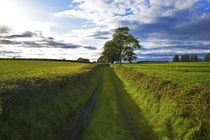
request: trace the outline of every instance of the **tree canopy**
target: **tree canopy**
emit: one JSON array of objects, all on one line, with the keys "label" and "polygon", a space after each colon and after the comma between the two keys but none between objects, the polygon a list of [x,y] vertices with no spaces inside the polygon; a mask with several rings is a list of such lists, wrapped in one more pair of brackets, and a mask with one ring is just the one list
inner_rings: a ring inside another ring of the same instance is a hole
[{"label": "tree canopy", "polygon": [[134,54],[134,49],[140,49],[141,47],[139,43],[139,42],[138,38],[134,37],[130,32],[129,34],[129,28],[125,26],[126,27],[120,27],[116,29],[114,34],[112,40],[106,42],[103,49],[102,56],[103,56],[105,61],[109,63],[113,63],[113,62],[117,61],[121,63],[122,61],[122,60],[131,62],[132,61],[136,59],[137,59],[137,57],[135,53]]}]

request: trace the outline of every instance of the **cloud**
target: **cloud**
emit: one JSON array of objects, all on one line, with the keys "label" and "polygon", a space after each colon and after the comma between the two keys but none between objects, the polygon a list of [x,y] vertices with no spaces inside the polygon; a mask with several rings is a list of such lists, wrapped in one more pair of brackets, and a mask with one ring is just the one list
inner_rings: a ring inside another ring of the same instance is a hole
[{"label": "cloud", "polygon": [[56,47],[63,48],[67,48],[65,49],[70,48],[79,48],[80,46],[79,45],[75,45],[70,43],[64,43],[58,42],[51,40],[49,40],[45,43],[43,43],[47,46],[55,47],[58,48]]},{"label": "cloud", "polygon": [[3,45],[15,45],[20,44],[20,42],[8,40],[0,40],[0,44]]},{"label": "cloud", "polygon": [[8,33],[10,29],[8,28],[10,27],[4,26],[0,26],[0,34]]},{"label": "cloud", "polygon": [[98,48],[90,46],[85,46],[84,48],[91,50],[96,50]]},{"label": "cloud", "polygon": [[93,37],[95,39],[101,39],[106,40],[110,38],[111,34],[111,32],[109,31],[97,31],[95,32],[91,35],[88,37]]},{"label": "cloud", "polygon": [[[8,38],[6,39],[0,39],[0,44],[5,46],[6,45],[12,45],[17,47],[34,48],[56,48],[69,49],[84,48],[90,50],[96,50],[97,48],[93,46],[87,46],[77,45],[72,43],[68,43],[61,41],[57,41],[52,37],[45,37],[40,33],[39,35],[35,33],[31,32],[27,32],[20,34],[16,34],[7,36],[3,36],[3,38]],[[12,40],[17,38],[28,38],[32,39],[32,40]],[[33,39],[33,37],[36,37],[36,40],[33,40]]]},{"label": "cloud", "polygon": [[[56,50],[53,54],[64,54],[69,55],[73,58],[84,55],[83,51],[90,57],[96,59],[100,55],[104,43],[111,38],[115,28],[122,26],[128,26],[133,34],[139,38],[143,49],[135,51],[141,56],[148,59],[158,58],[161,59],[172,57],[174,53],[197,53],[200,55],[209,51],[210,41],[210,8],[209,10],[210,1],[204,0],[126,0],[73,0],[69,5],[69,9],[65,9],[58,12],[54,13],[50,20],[25,22],[26,21],[8,22],[2,25],[12,25],[22,31],[28,31],[23,33],[17,31],[14,33],[8,32],[6,26],[0,26],[0,38],[0,44],[6,47],[11,46],[22,47],[26,49],[30,48],[37,49]],[[57,53],[56,49],[61,49],[64,53]],[[10,21],[17,21],[15,17]],[[56,55],[49,55],[50,58]],[[37,31],[43,33],[43,35],[38,33]],[[64,50],[69,51],[71,52],[65,52]],[[43,55],[43,52],[38,53]],[[26,52],[25,56],[28,56]],[[79,23],[78,25],[74,23]]]},{"label": "cloud", "polygon": [[29,31],[25,32],[21,34],[17,34],[8,36],[5,36],[5,38],[11,38],[9,39],[16,38],[20,38],[33,37],[35,34],[36,36],[36,34]]}]

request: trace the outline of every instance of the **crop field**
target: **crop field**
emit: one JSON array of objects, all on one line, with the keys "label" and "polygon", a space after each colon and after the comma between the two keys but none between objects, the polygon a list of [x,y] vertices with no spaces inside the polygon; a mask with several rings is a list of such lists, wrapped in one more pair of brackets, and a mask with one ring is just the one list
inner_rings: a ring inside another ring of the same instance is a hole
[{"label": "crop field", "polygon": [[91,65],[89,64],[84,63],[66,62],[47,61],[34,61],[16,60],[0,60],[0,81],[2,81],[13,78],[17,78],[34,77],[44,77],[60,75],[64,75],[64,74],[76,72],[84,66]]},{"label": "crop field", "polygon": [[200,63],[192,62],[183,62],[177,63],[179,62],[173,63],[156,63],[144,62],[146,63],[132,64],[124,64],[124,66],[128,67],[147,74],[148,75],[153,76],[160,77],[164,79],[173,81],[174,83],[185,84],[189,84],[194,85],[198,84],[201,85],[210,86],[210,63],[206,62],[198,62]]}]

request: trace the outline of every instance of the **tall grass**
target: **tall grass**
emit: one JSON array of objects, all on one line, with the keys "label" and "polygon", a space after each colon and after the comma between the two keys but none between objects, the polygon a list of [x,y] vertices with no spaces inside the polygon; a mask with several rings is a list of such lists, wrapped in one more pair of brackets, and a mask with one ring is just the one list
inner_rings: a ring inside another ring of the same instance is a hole
[{"label": "tall grass", "polygon": [[210,89],[206,86],[198,85],[184,86],[186,85],[178,84],[170,80],[166,80],[162,78],[152,76],[148,76],[147,74],[122,66],[117,65],[113,65],[114,69],[118,76],[124,83],[128,92],[132,98],[142,111],[142,113],[151,126],[153,126],[153,131],[158,135],[158,139],[174,139],[178,140],[184,139],[188,140],[193,139],[207,139],[208,135],[208,119],[209,93]]},{"label": "tall grass", "polygon": [[84,67],[77,73],[63,75],[51,77],[43,78],[23,78],[15,81],[13,80],[7,80],[1,83],[1,91],[0,96],[2,107],[2,112],[0,116],[0,139],[15,139],[19,140],[26,139],[49,139],[54,140],[61,139],[63,135],[71,125],[76,116],[81,110],[89,98],[92,93],[95,89],[100,79],[100,70],[102,66],[96,65],[91,65]]}]

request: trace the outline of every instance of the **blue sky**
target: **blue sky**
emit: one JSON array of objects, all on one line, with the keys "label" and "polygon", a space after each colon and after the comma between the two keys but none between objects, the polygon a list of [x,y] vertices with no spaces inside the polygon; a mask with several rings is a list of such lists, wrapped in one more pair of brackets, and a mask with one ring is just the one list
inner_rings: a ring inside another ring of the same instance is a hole
[{"label": "blue sky", "polygon": [[142,48],[135,51],[138,56],[138,60],[171,60],[174,54],[197,54],[202,58],[205,54],[210,52],[210,0],[29,0],[0,0],[0,57],[36,58],[76,59],[80,57],[88,58],[94,61],[99,57],[105,42],[111,39],[114,29],[121,26],[128,26],[133,34],[139,38]]}]

